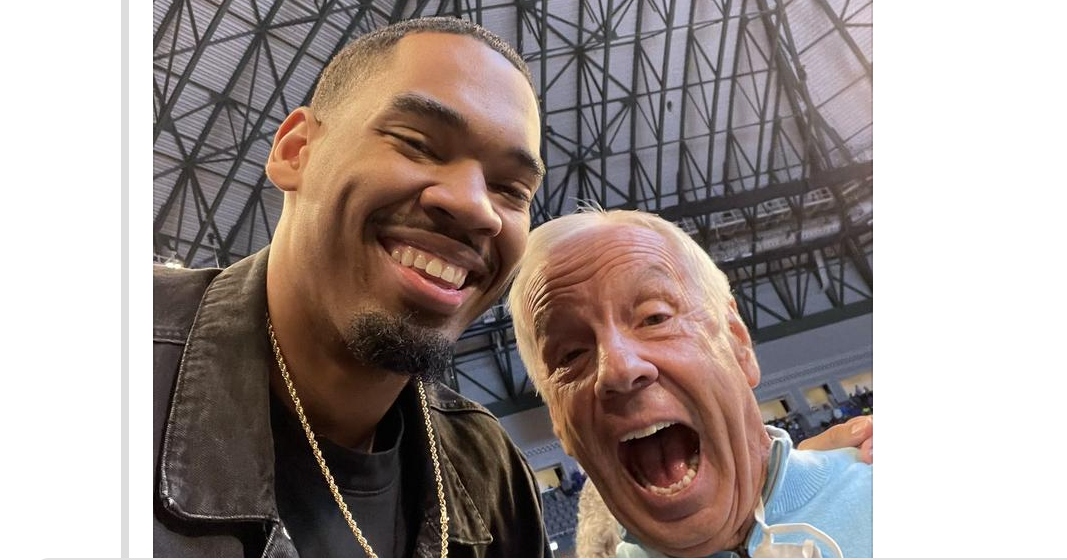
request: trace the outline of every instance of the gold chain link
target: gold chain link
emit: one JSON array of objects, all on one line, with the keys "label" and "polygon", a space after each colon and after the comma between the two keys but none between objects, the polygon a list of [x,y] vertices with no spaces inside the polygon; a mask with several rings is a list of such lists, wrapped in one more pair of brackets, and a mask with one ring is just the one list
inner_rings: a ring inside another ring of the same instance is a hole
[{"label": "gold chain link", "polygon": [[[268,312],[267,317],[267,327],[276,360],[310,446],[333,497],[356,539],[370,558],[378,558],[358,527],[340,493],[332,475],[326,463],[304,412],[276,338],[270,317]],[[417,386],[433,465],[440,511],[441,545],[441,558],[447,558],[448,550],[448,518],[435,436],[429,414],[429,410],[422,381],[417,379]]]}]

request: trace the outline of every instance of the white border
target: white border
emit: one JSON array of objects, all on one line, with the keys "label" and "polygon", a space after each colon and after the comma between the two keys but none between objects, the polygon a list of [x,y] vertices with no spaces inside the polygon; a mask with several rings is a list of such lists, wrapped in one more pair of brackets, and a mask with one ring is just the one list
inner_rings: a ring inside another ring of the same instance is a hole
[{"label": "white border", "polygon": [[121,253],[122,200],[121,99],[121,4],[117,2],[62,2],[57,4],[5,3],[0,41],[4,86],[0,88],[5,158],[0,236],[3,241],[3,309],[0,341],[4,378],[0,423],[4,431],[4,468],[0,481],[9,545],[4,557],[43,556],[115,556],[121,553],[120,521],[123,480],[120,466],[122,426],[121,331],[122,324]]},{"label": "white border", "polygon": [[1065,553],[1059,537],[1067,488],[1061,473],[1064,455],[1056,436],[1064,423],[1062,398],[1067,395],[1062,336],[1067,307],[1063,299],[1064,189],[1063,161],[1067,158],[1063,37],[1065,6],[1062,2],[891,1],[875,5],[875,106],[877,293],[875,304],[875,356],[878,387],[878,453],[875,464],[875,551],[879,556],[1026,557]]},{"label": "white border", "polygon": [[153,10],[151,2],[131,1],[129,39],[130,180],[129,253],[131,262],[129,269],[130,303],[129,336],[130,361],[129,446],[130,453],[129,480],[129,553],[134,557],[152,557],[152,497],[154,460],[152,456],[152,375],[151,332],[152,302],[151,277],[152,185],[153,148],[152,135],[152,60]]}]

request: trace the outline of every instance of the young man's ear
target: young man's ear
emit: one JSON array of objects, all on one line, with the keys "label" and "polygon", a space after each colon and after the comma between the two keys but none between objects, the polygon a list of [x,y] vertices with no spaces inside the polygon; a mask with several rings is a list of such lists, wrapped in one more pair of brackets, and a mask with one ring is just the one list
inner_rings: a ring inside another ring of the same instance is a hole
[{"label": "young man's ear", "polygon": [[275,136],[265,169],[267,176],[273,184],[284,191],[298,191],[308,158],[308,146],[311,135],[319,125],[309,107],[299,107],[289,114],[280,126]]},{"label": "young man's ear", "polygon": [[735,300],[731,298],[728,305],[727,316],[730,343],[736,359],[742,368],[750,387],[755,388],[760,380],[760,368],[755,356],[750,335],[739,314]]}]

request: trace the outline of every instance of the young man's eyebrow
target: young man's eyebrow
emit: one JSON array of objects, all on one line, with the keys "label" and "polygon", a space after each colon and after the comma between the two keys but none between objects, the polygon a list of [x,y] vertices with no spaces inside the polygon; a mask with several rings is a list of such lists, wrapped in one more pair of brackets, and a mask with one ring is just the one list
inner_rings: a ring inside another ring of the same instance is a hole
[{"label": "young man's eyebrow", "polygon": [[408,92],[400,94],[392,98],[390,102],[390,108],[396,111],[410,113],[430,118],[452,127],[460,129],[465,132],[469,131],[469,124],[466,118],[456,110],[432,98],[420,94]]},{"label": "young man's eyebrow", "polygon": [[[395,96],[390,102],[390,108],[394,111],[413,114],[433,119],[447,126],[458,129],[461,133],[470,133],[469,121],[459,112],[435,99],[418,93],[407,92]],[[508,150],[508,155],[529,171],[540,181],[545,175],[545,168],[541,160],[525,149],[520,147],[513,147]]]},{"label": "young man's eyebrow", "polygon": [[509,151],[509,155],[536,177],[538,181],[542,180],[546,172],[542,162],[527,150],[520,148],[513,148]]}]

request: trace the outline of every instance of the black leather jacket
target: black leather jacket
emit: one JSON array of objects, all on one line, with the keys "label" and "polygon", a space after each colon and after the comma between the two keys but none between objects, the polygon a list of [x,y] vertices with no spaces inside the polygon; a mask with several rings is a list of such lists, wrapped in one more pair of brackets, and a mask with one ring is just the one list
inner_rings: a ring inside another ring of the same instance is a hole
[{"label": "black leather jacket", "polygon": [[[268,379],[271,355],[265,327],[267,248],[227,269],[175,270],[157,266],[154,273],[154,555],[159,556],[296,556],[296,550],[278,514],[274,488],[274,453],[269,411]],[[449,555],[530,557],[550,556],[535,479],[525,459],[490,412],[438,383],[426,387],[432,420],[443,448],[440,460],[449,516]],[[440,553],[439,507],[435,491],[427,491],[419,526],[409,529],[416,534],[416,555],[433,557]],[[401,393],[401,410],[421,424],[416,395],[410,386]],[[425,460],[423,488],[435,488],[429,456]]]}]

